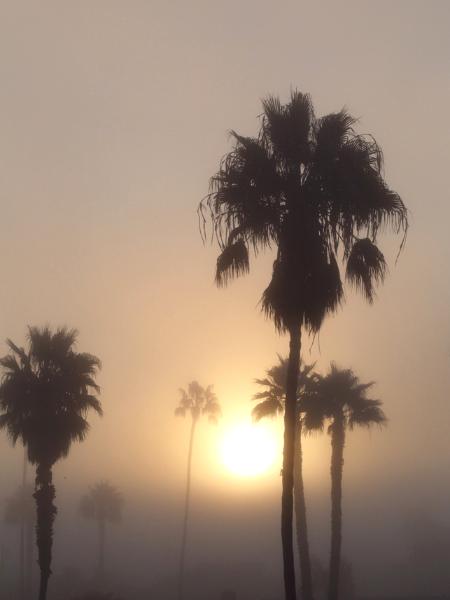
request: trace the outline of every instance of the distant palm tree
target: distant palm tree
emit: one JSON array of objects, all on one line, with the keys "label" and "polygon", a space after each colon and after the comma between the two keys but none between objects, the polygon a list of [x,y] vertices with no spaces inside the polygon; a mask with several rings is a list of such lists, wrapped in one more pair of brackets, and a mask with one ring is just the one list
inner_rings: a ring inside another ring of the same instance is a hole
[{"label": "distant palm tree", "polygon": [[367,392],[375,383],[361,383],[358,378],[351,369],[340,370],[333,362],[328,375],[319,377],[315,382],[313,391],[306,400],[307,408],[305,415],[305,423],[306,427],[322,428],[326,420],[331,421],[328,430],[331,436],[332,453],[331,458],[331,543],[328,596],[329,600],[338,600],[339,594],[339,580],[341,568],[342,519],[342,481],[344,460],[343,456],[347,429],[352,430],[356,427],[364,427],[369,428],[374,425],[383,426],[388,421],[381,407],[382,401],[367,398]]},{"label": "distant palm tree", "polygon": [[36,514],[35,505],[33,499],[33,486],[29,484],[24,484],[19,486],[13,496],[9,497],[5,506],[4,519],[7,523],[20,527],[20,599],[30,599],[31,589],[32,565],[33,543],[33,530],[36,520]]},{"label": "distant palm tree", "polygon": [[99,547],[98,550],[98,575],[103,580],[105,567],[105,543],[106,527],[107,523],[116,523],[121,521],[124,501],[122,495],[116,488],[106,481],[103,481],[98,483],[90,489],[89,493],[81,498],[80,507],[80,512],[83,517],[96,521],[98,526]]},{"label": "distant palm tree", "polygon": [[11,353],[0,359],[3,375],[0,387],[0,429],[5,429],[14,445],[19,439],[26,447],[29,461],[36,466],[35,497],[37,509],[37,542],[40,572],[39,600],[46,600],[48,582],[51,572],[51,556],[53,532],[53,524],[57,510],[54,504],[55,489],[52,483],[52,468],[57,461],[68,455],[72,442],[84,440],[89,430],[87,415],[90,409],[102,415],[101,404],[95,394],[100,392],[95,380],[100,364],[100,360],[91,354],[74,352],[74,347],[77,337],[77,331],[60,328],[53,333],[49,328],[30,327],[28,334],[29,347],[27,351],[7,340]]},{"label": "distant palm tree", "polygon": [[223,159],[218,172],[211,180],[210,192],[199,206],[202,233],[205,239],[206,213],[210,216],[214,233],[221,251],[217,260],[216,281],[219,286],[226,285],[230,279],[249,272],[249,252],[272,247],[276,250],[272,278],[262,297],[262,309],[273,319],[278,330],[290,333],[290,347],[284,419],[285,424],[282,481],[281,527],[286,600],[296,600],[292,526],[296,407],[296,396],[302,328],[309,332],[318,332],[326,315],[335,311],[343,299],[342,277],[338,264],[338,256],[344,260],[346,279],[364,292],[369,301],[373,300],[375,284],[383,280],[387,264],[376,244],[379,231],[387,226],[398,232],[407,230],[407,211],[400,197],[388,188],[382,177],[382,152],[372,136],[357,135],[353,128],[355,121],[345,110],[317,119],[309,95],[294,91],[289,102],[284,105],[275,96],[264,99],[260,130],[257,137],[245,137],[232,131],[234,147]]},{"label": "distant palm tree", "polygon": [[191,474],[193,446],[196,426],[201,416],[206,416],[211,423],[216,423],[221,414],[220,406],[216,396],[212,389],[211,385],[204,388],[196,381],[192,381],[188,386],[188,390],[180,389],[181,397],[179,404],[175,411],[175,415],[184,417],[191,416],[191,425],[188,452],[185,504],[182,534],[178,586],[178,598],[181,600],[183,596],[184,574],[188,523],[190,502]]},{"label": "distant palm tree", "polygon": [[[300,562],[301,580],[301,597],[305,600],[312,600],[314,595],[312,583],[311,566],[307,528],[306,504],[303,479],[303,471],[302,432],[304,424],[303,417],[304,408],[302,402],[303,395],[317,375],[313,371],[315,365],[305,365],[300,361],[297,391],[295,444],[294,471],[294,492],[297,541]],[[283,413],[285,405],[286,389],[286,382],[288,367],[288,359],[278,356],[279,363],[266,371],[266,377],[262,379],[255,379],[256,383],[266,389],[255,394],[254,399],[261,401],[251,410],[255,421],[265,417],[273,417]]]}]

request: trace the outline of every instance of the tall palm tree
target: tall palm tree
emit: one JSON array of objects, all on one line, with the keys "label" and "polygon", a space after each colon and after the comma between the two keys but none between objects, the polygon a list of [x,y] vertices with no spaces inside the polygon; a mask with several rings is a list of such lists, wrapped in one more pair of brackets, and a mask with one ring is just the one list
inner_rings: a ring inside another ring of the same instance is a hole
[{"label": "tall palm tree", "polygon": [[4,519],[7,523],[21,527],[20,528],[20,592],[19,596],[22,600],[30,598],[31,590],[32,563],[33,545],[33,529],[35,525],[36,517],[36,513],[33,500],[33,487],[29,484],[22,484],[11,497],[8,498],[5,506]]},{"label": "tall palm tree", "polygon": [[117,523],[121,521],[124,501],[122,495],[116,488],[106,481],[103,481],[98,483],[90,489],[89,493],[82,497],[80,503],[80,514],[87,519],[96,520],[98,527],[98,539],[99,543],[98,550],[98,574],[101,580],[104,578],[105,562],[105,540],[107,523]]},{"label": "tall palm tree", "polygon": [[355,120],[344,110],[316,119],[309,95],[294,91],[288,103],[283,105],[277,97],[269,97],[263,101],[260,131],[257,137],[246,137],[232,132],[234,147],[222,160],[218,172],[211,178],[210,191],[199,207],[202,235],[206,237],[206,221],[209,214],[220,251],[217,261],[216,281],[219,286],[226,285],[230,279],[249,272],[249,252],[271,247],[276,249],[272,278],[262,297],[262,308],[274,321],[276,328],[290,335],[289,364],[286,385],[285,425],[282,480],[281,527],[286,600],[296,600],[292,531],[296,408],[296,396],[302,329],[314,333],[318,331],[326,315],[335,311],[343,299],[343,285],[337,258],[342,258],[347,280],[363,292],[369,301],[373,301],[375,285],[383,280],[387,264],[376,244],[379,231],[389,226],[396,233],[403,231],[402,249],[407,229],[407,211],[400,197],[388,188],[382,176],[382,152],[372,136],[358,135],[354,130]]},{"label": "tall palm tree", "polygon": [[191,474],[193,448],[195,432],[197,424],[201,416],[206,416],[211,423],[216,423],[221,414],[220,406],[216,396],[212,389],[211,385],[204,388],[196,381],[192,381],[188,386],[188,390],[180,389],[181,397],[178,406],[175,410],[175,415],[184,417],[189,415],[191,419],[191,425],[188,451],[187,472],[184,515],[182,531],[178,586],[178,596],[179,600],[183,598],[184,575],[186,547],[190,504]]},{"label": "tall palm tree", "polygon": [[[308,390],[316,376],[313,370],[315,365],[305,365],[300,361],[297,392],[295,442],[294,473],[294,491],[296,526],[298,552],[300,561],[301,583],[301,597],[305,600],[313,600],[313,591],[307,527],[306,504],[304,488],[302,462],[303,464],[302,439],[302,432],[304,424],[303,416],[304,408],[302,402],[303,396]],[[285,407],[286,383],[288,364],[288,359],[278,355],[279,363],[266,371],[266,378],[255,380],[258,385],[262,386],[264,390],[255,394],[254,399],[259,401],[252,411],[253,419],[258,420],[265,417],[274,417],[283,412]]]},{"label": "tall palm tree", "polygon": [[34,494],[37,510],[37,525],[36,529],[40,577],[39,600],[45,600],[51,569],[53,525],[57,510],[54,504],[55,490],[52,480],[52,469],[57,461],[68,455],[72,442],[84,440],[89,430],[87,414],[91,409],[101,415],[103,411],[96,395],[100,389],[94,380],[100,367],[100,360],[91,354],[74,352],[77,335],[77,331],[61,328],[53,332],[48,328],[28,327],[28,349],[26,350],[7,340],[11,352],[0,359],[3,374],[0,386],[0,429],[5,429],[14,445],[19,439],[26,448],[29,462],[36,466],[35,490]]},{"label": "tall palm tree", "polygon": [[375,425],[382,426],[387,422],[385,414],[381,408],[382,401],[367,398],[367,393],[375,383],[361,383],[358,378],[351,369],[340,370],[333,362],[329,372],[326,376],[319,376],[313,385],[313,390],[305,400],[307,407],[305,414],[305,426],[314,428],[323,427],[325,421],[330,420],[328,431],[331,436],[331,445],[332,449],[330,470],[331,478],[331,541],[328,600],[338,600],[339,594],[339,582],[341,567],[342,521],[342,483],[346,429],[352,430],[356,427],[364,427],[369,428]]}]

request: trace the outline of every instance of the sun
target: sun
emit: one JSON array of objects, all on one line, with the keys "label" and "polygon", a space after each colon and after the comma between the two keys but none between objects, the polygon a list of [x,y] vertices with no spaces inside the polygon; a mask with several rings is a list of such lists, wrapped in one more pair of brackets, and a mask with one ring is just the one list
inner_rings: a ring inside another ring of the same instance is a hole
[{"label": "sun", "polygon": [[243,477],[252,477],[260,475],[269,470],[278,457],[279,451],[277,440],[275,434],[270,428],[263,424],[254,424],[247,422],[242,422],[230,427],[226,430],[221,443],[221,455],[223,463],[227,469],[236,475]]}]

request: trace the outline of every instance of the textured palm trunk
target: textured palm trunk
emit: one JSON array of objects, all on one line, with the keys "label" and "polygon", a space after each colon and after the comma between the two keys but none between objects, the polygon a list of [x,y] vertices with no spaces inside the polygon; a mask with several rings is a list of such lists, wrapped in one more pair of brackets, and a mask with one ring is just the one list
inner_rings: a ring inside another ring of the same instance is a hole
[{"label": "textured palm trunk", "polygon": [[303,458],[302,453],[302,422],[297,415],[295,438],[294,478],[294,493],[297,542],[299,557],[301,576],[301,596],[302,600],[313,600],[313,591],[307,525],[306,505],[302,467]]},{"label": "textured palm trunk", "polygon": [[105,536],[106,538],[105,520],[101,517],[98,522],[99,547],[98,564],[98,574],[100,583],[104,583],[105,569]]},{"label": "textured palm trunk", "polygon": [[193,417],[191,427],[188,454],[186,490],[185,499],[184,516],[183,520],[182,535],[180,555],[179,573],[178,586],[178,600],[183,600],[184,584],[185,561],[187,537],[189,516],[190,502],[191,478],[192,458],[195,430],[197,419]]},{"label": "textured palm trunk", "polygon": [[286,387],[286,396],[284,420],[284,437],[282,483],[281,528],[285,596],[286,600],[296,600],[296,591],[293,540],[293,493],[294,471],[295,439],[296,409],[301,341],[301,333],[300,324],[290,327],[290,348]]},{"label": "textured palm trunk", "polygon": [[34,497],[36,501],[37,511],[37,517],[36,532],[38,552],[38,562],[40,570],[39,600],[46,600],[47,596],[48,581],[51,574],[52,545],[53,537],[53,524],[57,510],[54,504],[55,494],[55,489],[52,483],[52,475],[51,464],[46,464],[42,463],[38,465],[36,472],[36,480]]},{"label": "textured palm trunk", "polygon": [[342,486],[343,464],[343,456],[345,441],[345,436],[344,419],[342,413],[333,420],[331,442],[332,446],[331,469],[331,542],[329,577],[329,592],[328,596],[329,600],[338,600],[339,596],[339,586],[342,536]]}]

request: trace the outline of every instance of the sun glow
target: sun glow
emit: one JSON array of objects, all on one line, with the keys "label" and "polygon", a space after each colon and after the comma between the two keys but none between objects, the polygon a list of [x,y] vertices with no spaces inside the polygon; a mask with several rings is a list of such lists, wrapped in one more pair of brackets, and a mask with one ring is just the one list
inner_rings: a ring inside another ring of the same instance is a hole
[{"label": "sun glow", "polygon": [[277,439],[274,432],[265,424],[253,424],[246,422],[241,422],[227,429],[223,437],[221,445],[221,454],[222,460],[226,468],[236,475],[243,477],[251,477],[259,475],[269,470],[277,458],[279,453],[279,449]]}]

